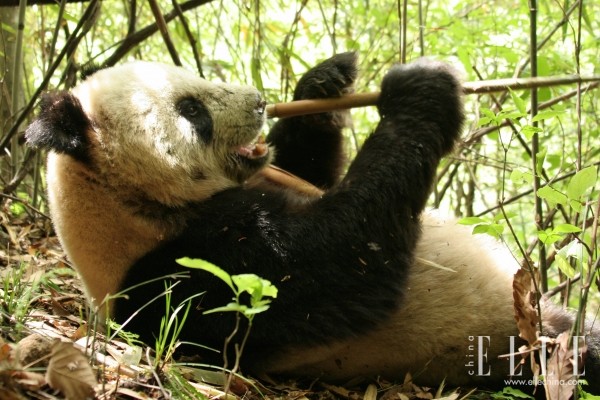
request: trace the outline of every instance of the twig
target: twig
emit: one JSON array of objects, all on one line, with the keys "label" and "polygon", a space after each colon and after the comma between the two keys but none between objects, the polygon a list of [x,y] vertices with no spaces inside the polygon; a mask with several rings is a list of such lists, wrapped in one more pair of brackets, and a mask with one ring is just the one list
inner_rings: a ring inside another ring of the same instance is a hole
[{"label": "twig", "polygon": [[[345,95],[337,98],[304,100],[268,105],[266,110],[269,118],[278,118],[332,111],[334,110],[369,106],[376,105],[380,95],[379,91],[369,93],[358,93]],[[543,87],[547,87],[577,83],[596,82],[600,82],[600,75],[595,75],[582,77],[577,75],[569,75],[561,77],[513,78],[470,82],[463,83],[463,90],[465,94],[482,94],[510,90],[529,89]]]},{"label": "twig", "polygon": [[[465,138],[464,142],[464,146],[469,146],[482,137],[501,128],[509,125],[508,121],[505,121],[498,125],[494,125],[478,129]],[[575,89],[560,95],[545,102],[539,104],[538,111],[548,108],[577,95],[579,91]],[[592,82],[581,88],[584,92],[595,89],[600,85],[600,81]]]},{"label": "twig", "polygon": [[49,216],[38,209],[34,207],[25,200],[15,196],[9,194],[3,193],[0,192],[0,197],[1,197],[15,201],[20,203],[27,208],[33,211],[43,217],[47,219],[51,219],[50,216]]},{"label": "twig", "polygon": [[170,54],[174,64],[180,67],[182,64],[176,49],[172,41],[168,31],[165,19],[156,1],[157,0],[148,0],[156,23],[165,44]]},{"label": "twig", "polygon": [[200,55],[197,48],[197,41],[192,33],[186,18],[183,13],[183,11],[177,2],[177,0],[172,0],[172,4],[175,12],[176,12],[190,45],[198,71],[199,75],[204,78],[203,70]]},{"label": "twig", "polygon": [[[158,31],[158,28],[155,22],[145,27],[126,37],[120,43],[113,52],[103,63],[104,66],[112,66],[122,59],[126,54],[140,43]],[[183,3],[179,4],[180,8],[184,12],[211,2],[212,0],[190,0]],[[179,16],[177,10],[173,10],[163,16],[166,23],[167,23]]]}]

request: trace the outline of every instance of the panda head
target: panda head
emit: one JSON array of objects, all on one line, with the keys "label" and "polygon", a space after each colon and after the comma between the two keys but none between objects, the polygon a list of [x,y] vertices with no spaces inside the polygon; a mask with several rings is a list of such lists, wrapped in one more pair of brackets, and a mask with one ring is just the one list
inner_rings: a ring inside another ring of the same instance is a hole
[{"label": "panda head", "polygon": [[163,64],[138,61],[97,71],[71,91],[46,95],[42,100],[40,118],[30,125],[26,134],[28,142],[34,146],[48,148],[56,153],[65,154],[88,167],[102,184],[128,188],[151,200],[170,206],[177,206],[190,201],[199,201],[222,189],[238,185],[267,164],[271,155],[266,145],[259,140],[265,117],[265,102],[254,87],[210,83],[181,68]]}]

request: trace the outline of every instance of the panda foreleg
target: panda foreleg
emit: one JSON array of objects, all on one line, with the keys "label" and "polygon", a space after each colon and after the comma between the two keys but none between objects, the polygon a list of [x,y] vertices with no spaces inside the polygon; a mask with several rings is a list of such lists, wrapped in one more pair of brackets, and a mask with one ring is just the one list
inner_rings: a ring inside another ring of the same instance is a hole
[{"label": "panda foreleg", "polygon": [[[350,120],[350,113],[346,109],[333,112],[285,118],[278,120],[270,131],[267,140],[275,149],[275,159],[274,164],[304,179],[321,188],[326,189],[338,182],[344,165],[345,157],[343,149],[343,140],[342,129],[348,125]],[[337,97],[352,91],[352,86],[357,75],[356,58],[355,53],[342,53],[330,58],[308,71],[299,81],[294,93],[294,100],[300,100]]]}]

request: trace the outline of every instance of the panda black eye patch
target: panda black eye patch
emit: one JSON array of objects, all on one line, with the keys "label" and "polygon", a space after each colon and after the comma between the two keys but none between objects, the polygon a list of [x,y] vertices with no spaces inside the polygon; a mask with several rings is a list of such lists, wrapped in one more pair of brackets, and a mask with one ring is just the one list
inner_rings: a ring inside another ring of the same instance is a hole
[{"label": "panda black eye patch", "polygon": [[194,98],[185,98],[177,103],[177,110],[179,114],[191,123],[197,135],[207,144],[212,139],[213,129],[213,123],[212,118],[207,108],[198,100]]}]

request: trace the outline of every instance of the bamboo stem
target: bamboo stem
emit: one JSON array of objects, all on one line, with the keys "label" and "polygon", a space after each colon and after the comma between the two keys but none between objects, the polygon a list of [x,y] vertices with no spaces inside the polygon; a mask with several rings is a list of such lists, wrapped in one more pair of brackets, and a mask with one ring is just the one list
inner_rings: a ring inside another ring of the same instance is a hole
[{"label": "bamboo stem", "polygon": [[[380,95],[379,91],[369,93],[358,93],[345,95],[337,98],[304,100],[267,105],[266,111],[269,118],[281,118],[302,115],[326,112],[335,110],[369,106],[376,105]],[[600,81],[600,75],[595,75],[582,77],[578,75],[569,75],[561,77],[512,78],[469,82],[463,83],[463,90],[465,94],[482,94],[510,90],[529,89],[543,87],[547,87],[577,83],[596,82]]]}]

